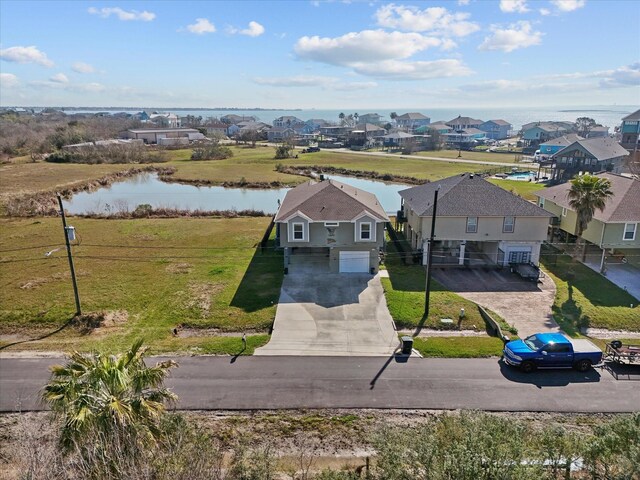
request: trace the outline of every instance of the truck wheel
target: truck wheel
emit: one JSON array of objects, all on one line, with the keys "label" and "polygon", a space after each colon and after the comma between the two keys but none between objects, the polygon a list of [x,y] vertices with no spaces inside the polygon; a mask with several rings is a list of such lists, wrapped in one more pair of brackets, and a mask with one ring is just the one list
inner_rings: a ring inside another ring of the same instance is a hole
[{"label": "truck wheel", "polygon": [[533,362],[529,361],[525,361],[520,365],[520,369],[525,373],[529,373],[533,372],[536,368],[536,366]]},{"label": "truck wheel", "polygon": [[591,368],[592,364],[590,360],[586,359],[577,362],[574,366],[575,369],[581,372],[584,372]]}]

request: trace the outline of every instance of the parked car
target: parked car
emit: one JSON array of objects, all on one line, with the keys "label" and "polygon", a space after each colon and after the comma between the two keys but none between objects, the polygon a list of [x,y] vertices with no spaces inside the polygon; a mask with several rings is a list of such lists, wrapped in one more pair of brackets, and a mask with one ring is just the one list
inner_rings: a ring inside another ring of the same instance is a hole
[{"label": "parked car", "polygon": [[321,151],[319,147],[309,147],[307,150],[308,153],[317,152]]},{"label": "parked car", "polygon": [[586,371],[594,365],[599,364],[602,360],[602,351],[590,341],[582,339],[571,339],[560,333],[539,333],[521,340],[510,341],[506,344],[503,353],[503,359],[507,364],[518,367],[523,371],[528,373],[538,368],[574,368],[582,372]]}]

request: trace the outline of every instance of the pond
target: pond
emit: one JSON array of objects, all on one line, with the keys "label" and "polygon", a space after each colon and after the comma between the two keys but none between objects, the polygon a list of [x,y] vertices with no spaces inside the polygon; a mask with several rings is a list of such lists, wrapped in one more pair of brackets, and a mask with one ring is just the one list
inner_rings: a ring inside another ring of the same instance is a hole
[{"label": "pond", "polygon": [[[156,174],[147,173],[138,175],[91,192],[76,193],[71,199],[64,201],[64,209],[71,214],[108,214],[123,211],[133,211],[138,205],[148,204],[155,208],[172,208],[184,210],[259,210],[272,214],[276,212],[279,200],[283,200],[288,188],[274,189],[256,189],[228,188],[217,186],[195,186],[161,181]],[[400,206],[400,197],[396,194],[409,186],[341,176],[325,176],[375,194],[387,213],[395,213]]]}]

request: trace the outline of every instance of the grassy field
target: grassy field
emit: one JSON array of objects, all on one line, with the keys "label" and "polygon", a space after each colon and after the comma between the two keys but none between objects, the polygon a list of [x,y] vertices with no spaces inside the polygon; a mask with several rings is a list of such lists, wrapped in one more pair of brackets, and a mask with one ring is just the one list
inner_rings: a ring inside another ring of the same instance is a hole
[{"label": "grassy field", "polygon": [[[573,260],[569,255],[562,254],[551,247],[543,249],[541,262],[547,274],[552,278],[556,285],[557,291],[553,309],[555,318],[566,333],[575,334],[579,332],[580,327],[591,327],[618,330],[640,331],[640,307],[636,299],[601,275],[595,272],[582,264]],[[634,304],[634,308],[629,307]]]},{"label": "grassy field", "polygon": [[413,328],[421,325],[427,328],[441,328],[440,319],[451,318],[457,323],[459,313],[461,308],[465,308],[465,317],[462,324],[463,329],[485,330],[485,324],[475,304],[446,289],[433,279],[431,283],[430,309],[428,318],[423,319],[425,298],[425,284],[426,278],[424,266],[419,265],[403,265],[393,243],[389,242],[387,246],[387,255],[385,259],[385,265],[390,278],[381,278],[389,310],[394,320],[399,328]]},{"label": "grassy field", "polygon": [[488,181],[512,193],[520,196],[529,201],[536,201],[537,197],[532,193],[541,190],[547,186],[543,184],[522,181],[487,178]]},{"label": "grassy field", "polygon": [[[191,350],[210,353],[240,351],[241,339],[233,336],[212,337],[202,334],[219,332],[266,332],[273,320],[283,274],[281,254],[271,248],[262,253],[255,248],[268,224],[268,218],[231,219],[189,218],[167,219],[99,220],[73,218],[70,223],[76,227],[81,243],[73,248],[83,313],[106,315],[101,327],[93,329],[73,325],[42,341],[26,344],[22,347],[52,350],[72,348],[116,349],[130,344],[134,338],[141,337],[157,351]],[[62,246],[63,236],[59,219],[0,219],[0,283],[2,290],[0,317],[0,333],[5,344],[28,337],[33,338],[60,327],[71,319],[75,311],[68,265],[64,248],[46,257],[44,253]],[[248,353],[255,347],[268,341],[266,334],[250,339]],[[172,328],[183,325],[178,337],[173,336]]]},{"label": "grassy field", "polygon": [[460,151],[461,157],[458,157],[458,150],[438,150],[434,151],[424,151],[416,152],[414,155],[420,156],[457,159],[470,160],[486,162],[513,163],[520,163],[515,159],[522,154],[518,153],[504,154],[489,152],[482,152]]}]

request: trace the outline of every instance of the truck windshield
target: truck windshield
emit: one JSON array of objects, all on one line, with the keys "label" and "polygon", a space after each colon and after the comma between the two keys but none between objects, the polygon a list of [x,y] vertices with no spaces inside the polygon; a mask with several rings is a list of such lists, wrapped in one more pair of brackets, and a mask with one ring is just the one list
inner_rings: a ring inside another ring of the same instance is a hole
[{"label": "truck windshield", "polygon": [[538,350],[544,346],[544,343],[534,335],[532,335],[524,340],[524,342],[530,349],[534,350]]}]

